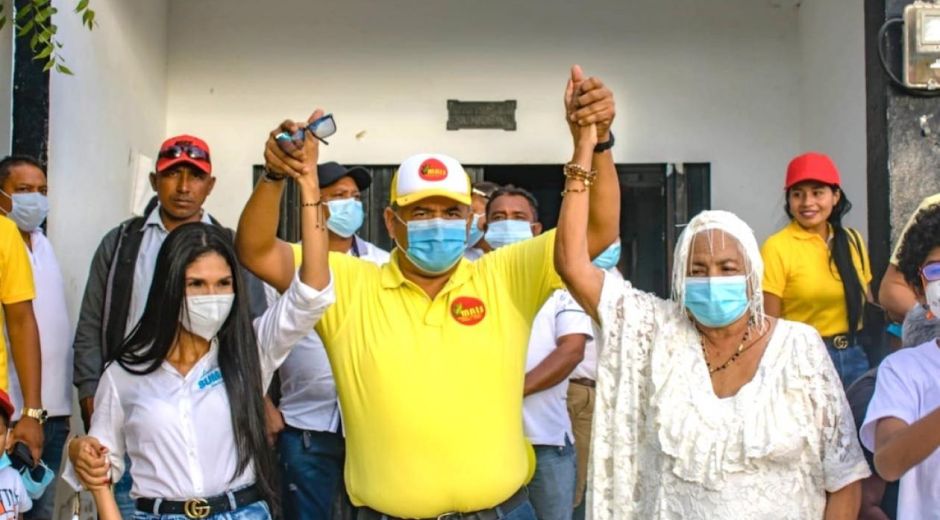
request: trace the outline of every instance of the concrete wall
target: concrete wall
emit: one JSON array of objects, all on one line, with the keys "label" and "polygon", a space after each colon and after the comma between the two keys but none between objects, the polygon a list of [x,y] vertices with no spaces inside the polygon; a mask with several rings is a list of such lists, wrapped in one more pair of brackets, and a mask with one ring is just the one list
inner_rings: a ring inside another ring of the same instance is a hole
[{"label": "concrete wall", "polygon": [[74,320],[76,315],[92,255],[100,239],[107,230],[129,216],[129,201],[134,163],[138,150],[152,154],[165,135],[167,66],[167,3],[163,0],[94,0],[93,7],[97,13],[98,25],[91,33],[80,25],[80,17],[73,15],[74,1],[54,1],[58,8],[59,39],[65,44],[62,53],[76,76],[52,75],[50,90],[50,151],[49,156],[50,212],[48,232],[59,254]]},{"label": "concrete wall", "polygon": [[867,237],[867,168],[864,20],[864,4],[856,0],[804,0],[800,5],[798,26],[800,61],[800,147],[804,150],[818,150],[829,154],[839,167],[845,191],[855,207],[845,221]]},{"label": "concrete wall", "polygon": [[[272,126],[286,117],[306,117],[317,104],[335,112],[340,131],[324,154],[327,158],[352,163],[397,163],[414,152],[436,150],[452,154],[467,164],[564,162],[570,155],[570,144],[562,118],[560,101],[569,65],[578,62],[590,73],[602,76],[616,91],[619,104],[615,153],[618,162],[710,161],[713,175],[713,206],[737,211],[763,238],[782,222],[778,201],[786,162],[800,149],[801,82],[797,8],[762,0],[644,0],[640,1],[598,0],[586,4],[552,0],[535,3],[520,0],[463,2],[458,0],[355,1],[336,3],[289,0],[265,3],[228,0],[170,0],[168,133],[193,132],[209,140],[219,178],[208,208],[222,220],[233,224],[250,190],[251,165],[260,161],[263,140]],[[518,99],[518,131],[445,131],[447,98],[470,100]],[[365,137],[358,141],[353,134],[366,130]]]},{"label": "concrete wall", "polygon": [[[11,151],[12,111],[12,86],[13,48],[13,32],[11,28],[11,24],[8,19],[7,25],[0,31],[0,154],[7,155]],[[10,5],[6,4],[5,10],[10,9]]]}]

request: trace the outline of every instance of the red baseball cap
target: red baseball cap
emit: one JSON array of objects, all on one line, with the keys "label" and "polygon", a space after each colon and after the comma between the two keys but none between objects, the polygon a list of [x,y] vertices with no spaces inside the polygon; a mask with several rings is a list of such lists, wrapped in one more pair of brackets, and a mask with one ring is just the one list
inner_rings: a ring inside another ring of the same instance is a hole
[{"label": "red baseball cap", "polygon": [[163,142],[160,148],[156,165],[156,171],[161,172],[177,164],[184,163],[192,164],[207,174],[211,174],[212,169],[208,144],[200,138],[188,135],[181,135],[170,138]]},{"label": "red baseball cap", "polygon": [[841,186],[841,181],[839,171],[831,158],[824,154],[816,152],[808,152],[793,159],[788,165],[786,178],[785,189],[786,190],[799,183],[806,181],[815,181],[830,185],[834,185]]},{"label": "red baseball cap", "polygon": [[11,420],[14,414],[15,408],[7,392],[0,388],[0,405],[3,409],[8,415]]}]

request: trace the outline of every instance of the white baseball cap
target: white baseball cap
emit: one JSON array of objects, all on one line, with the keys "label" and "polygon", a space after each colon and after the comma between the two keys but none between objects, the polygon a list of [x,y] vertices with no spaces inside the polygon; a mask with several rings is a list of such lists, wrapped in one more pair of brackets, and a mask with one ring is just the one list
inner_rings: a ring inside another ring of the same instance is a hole
[{"label": "white baseball cap", "polygon": [[461,165],[456,159],[442,154],[418,154],[408,158],[402,163],[393,177],[390,192],[390,201],[399,206],[405,206],[426,198],[434,196],[446,197],[465,205],[471,205],[471,181]]}]

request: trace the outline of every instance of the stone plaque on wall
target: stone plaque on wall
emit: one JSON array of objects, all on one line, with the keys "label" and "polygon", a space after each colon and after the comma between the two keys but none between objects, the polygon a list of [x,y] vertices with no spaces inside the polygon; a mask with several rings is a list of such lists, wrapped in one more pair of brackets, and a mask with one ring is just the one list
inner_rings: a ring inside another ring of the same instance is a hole
[{"label": "stone plaque on wall", "polygon": [[508,131],[516,131],[515,113],[516,105],[516,100],[508,100],[499,102],[469,101],[447,100],[448,113],[447,130],[474,129],[502,129]]}]

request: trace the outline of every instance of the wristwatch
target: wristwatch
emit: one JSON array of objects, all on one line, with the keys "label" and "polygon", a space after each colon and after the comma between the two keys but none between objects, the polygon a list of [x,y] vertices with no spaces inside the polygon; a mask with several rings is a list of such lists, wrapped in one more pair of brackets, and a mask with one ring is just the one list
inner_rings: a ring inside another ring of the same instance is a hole
[{"label": "wristwatch", "polygon": [[29,417],[35,419],[41,425],[45,423],[48,417],[48,413],[46,409],[41,409],[24,407],[22,413],[23,417]]},{"label": "wristwatch", "polygon": [[596,144],[594,148],[594,154],[601,153],[613,147],[615,140],[613,132],[609,132],[609,139],[604,142]]}]

